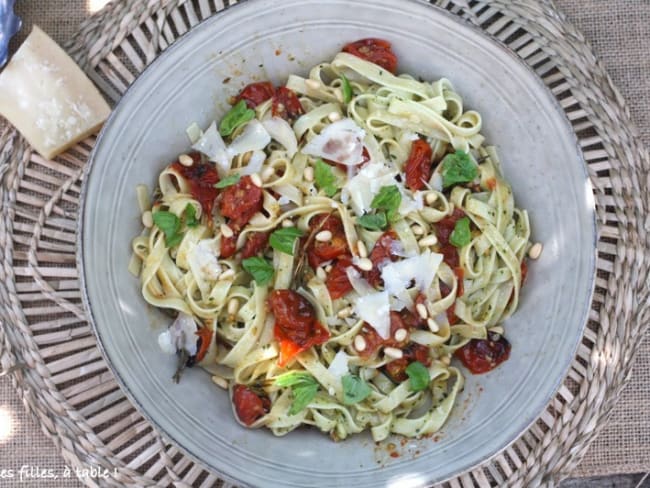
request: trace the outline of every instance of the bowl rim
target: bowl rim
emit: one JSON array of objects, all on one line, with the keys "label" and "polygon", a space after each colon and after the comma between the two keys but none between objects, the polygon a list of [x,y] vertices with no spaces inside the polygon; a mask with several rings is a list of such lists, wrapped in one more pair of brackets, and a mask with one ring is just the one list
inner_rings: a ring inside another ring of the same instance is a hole
[{"label": "bowl rim", "polygon": [[[98,135],[83,172],[79,203],[79,217],[77,222],[76,259],[82,300],[89,324],[97,340],[97,345],[107,366],[115,378],[121,390],[142,417],[154,427],[159,434],[170,440],[181,453],[206,470],[214,473],[230,483],[251,486],[247,483],[228,474],[206,463],[199,455],[192,452],[178,441],[149,414],[128,386],[111,360],[95,320],[87,286],[84,247],[84,226],[89,182],[98,149],[125,100],[142,78],[178,49],[196,32],[226,21],[235,12],[254,8],[259,4],[274,0],[241,0],[235,4],[225,5],[223,9],[202,20],[177,37],[165,50],[161,52],[143,69],[126,89],[113,109]],[[492,459],[522,437],[546,409],[566,379],[571,365],[574,360],[588,322],[595,288],[598,230],[592,181],[589,176],[588,167],[576,133],[559,102],[548,87],[532,68],[502,41],[492,36],[465,18],[423,0],[401,0],[425,8],[432,14],[448,20],[457,28],[471,30],[529,73],[545,96],[571,141],[575,153],[571,155],[573,161],[581,167],[587,183],[589,201],[587,209],[590,217],[592,241],[592,252],[589,256],[589,286],[585,308],[581,314],[580,334],[576,333],[574,343],[562,366],[563,375],[554,382],[550,395],[544,399],[544,407],[522,423],[521,429],[505,444],[490,449],[490,453],[477,462],[466,462],[459,471],[438,480],[432,472],[423,473],[428,476],[422,483],[441,483],[469,472]],[[358,4],[390,3],[389,0],[350,0]],[[330,0],[321,0],[321,4]]]}]

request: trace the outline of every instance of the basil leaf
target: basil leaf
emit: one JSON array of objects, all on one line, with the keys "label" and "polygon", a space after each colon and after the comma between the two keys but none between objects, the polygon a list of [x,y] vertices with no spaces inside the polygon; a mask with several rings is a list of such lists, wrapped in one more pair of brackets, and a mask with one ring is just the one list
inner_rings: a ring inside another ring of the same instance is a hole
[{"label": "basil leaf", "polygon": [[295,240],[303,235],[303,231],[302,231],[296,227],[289,227],[276,230],[271,235],[269,239],[270,246],[275,249],[286,254],[293,255],[293,249]]},{"label": "basil leaf", "polygon": [[389,221],[393,221],[396,215],[398,209],[401,203],[402,197],[397,185],[382,186],[380,191],[376,194],[371,203],[371,208],[385,211]]},{"label": "basil leaf", "polygon": [[408,365],[405,371],[409,378],[410,384],[410,389],[415,392],[420,391],[426,389],[430,381],[430,377],[428,369],[419,361],[415,361]]},{"label": "basil leaf", "polygon": [[195,206],[191,204],[187,204],[184,213],[185,222],[186,226],[192,228],[198,226],[199,222],[196,217],[196,210]]},{"label": "basil leaf", "polygon": [[231,108],[222,119],[219,125],[219,131],[222,136],[229,136],[238,127],[251,120],[255,117],[255,111],[248,108],[244,100],[241,100]]},{"label": "basil leaf", "polygon": [[261,286],[265,285],[270,282],[274,274],[274,269],[271,263],[266,259],[259,257],[253,257],[242,260],[242,265],[245,270],[252,275],[256,283]]},{"label": "basil leaf", "polygon": [[362,401],[369,396],[372,390],[367,384],[367,383],[358,377],[349,374],[342,377],[343,397],[343,403],[347,405],[351,405]]},{"label": "basil leaf", "polygon": [[282,387],[291,387],[294,400],[289,411],[289,415],[295,415],[304,409],[313,399],[318,391],[319,385],[313,376],[307,373],[301,372],[290,372],[277,377],[275,381],[275,385]]},{"label": "basil leaf", "polygon": [[171,248],[178,244],[182,238],[182,234],[178,233],[181,226],[181,221],[174,213],[167,211],[157,211],[152,214],[154,223],[165,235],[166,245]]},{"label": "basil leaf", "polygon": [[456,222],[454,229],[451,234],[449,240],[452,245],[459,248],[465,246],[471,242],[471,238],[470,221],[468,217],[463,217]]},{"label": "basil leaf", "polygon": [[224,178],[214,185],[215,188],[220,189],[228,187],[238,183],[240,179],[241,178],[239,173],[235,173],[235,174],[228,176]]},{"label": "basil leaf", "polygon": [[343,97],[343,102],[348,105],[352,99],[353,95],[353,91],[348,79],[344,74],[340,75],[341,82],[341,86]]},{"label": "basil leaf", "polygon": [[473,180],[478,176],[478,170],[475,164],[473,163],[468,154],[459,150],[452,154],[448,154],[442,161],[442,170],[443,188],[449,187],[455,184],[471,182]]},{"label": "basil leaf", "polygon": [[336,182],[336,178],[333,173],[330,165],[329,165],[319,158],[316,162],[315,169],[315,182],[317,187],[325,192],[328,197],[332,197],[337,191]]},{"label": "basil leaf", "polygon": [[367,214],[357,218],[357,224],[369,230],[381,230],[385,229],[388,224],[386,215],[383,211],[375,214]]}]

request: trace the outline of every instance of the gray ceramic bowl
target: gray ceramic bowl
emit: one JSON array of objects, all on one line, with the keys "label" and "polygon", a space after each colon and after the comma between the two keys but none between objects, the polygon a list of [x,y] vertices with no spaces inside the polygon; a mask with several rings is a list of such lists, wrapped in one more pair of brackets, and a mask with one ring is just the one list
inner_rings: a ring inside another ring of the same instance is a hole
[{"label": "gray ceramic bowl", "polygon": [[[105,126],[93,154],[85,180],[79,249],[87,309],[107,360],[130,399],[155,426],[193,458],[225,478],[258,486],[414,486],[445,479],[480,463],[511,443],[536,419],[559,386],[572,359],[585,324],[592,291],[595,253],[595,227],[591,188],[573,133],[558,105],[536,76],[506,50],[456,19],[419,1],[365,0],[250,0],[202,23],[161,55],[129,89]],[[138,182],[154,186],[158,172],[188,145],[184,129],[195,121],[203,126],[226,110],[226,100],[251,80],[268,79],[281,84],[291,72],[305,74],[310,66],[333,57],[345,42],[372,36],[390,39],[400,60],[400,71],[432,79],[444,76],[452,80],[467,105],[484,115],[484,135],[499,148],[507,178],[512,184],[518,204],[529,209],[535,240],[545,243],[542,258],[531,264],[519,311],[505,324],[513,346],[511,359],[489,375],[470,376],[456,411],[437,438],[397,443],[399,458],[390,458],[384,444],[375,446],[368,435],[359,435],[337,444],[314,430],[302,430],[278,439],[265,430],[245,430],[234,421],[226,393],[213,386],[207,373],[191,370],[177,386],[170,381],[176,364],[158,350],[155,328],[169,320],[147,307],[139,292],[139,282],[127,272],[131,238],[141,231],[134,187]]]}]

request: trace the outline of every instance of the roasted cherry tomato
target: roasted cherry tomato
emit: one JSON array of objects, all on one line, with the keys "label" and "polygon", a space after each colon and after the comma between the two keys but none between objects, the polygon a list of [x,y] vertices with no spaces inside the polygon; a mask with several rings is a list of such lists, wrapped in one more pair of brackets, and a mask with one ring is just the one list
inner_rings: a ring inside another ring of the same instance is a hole
[{"label": "roasted cherry tomato", "polygon": [[379,266],[386,261],[395,261],[399,257],[392,253],[393,247],[393,243],[399,240],[397,235],[393,230],[389,230],[380,236],[380,237],[375,244],[369,256],[369,257],[373,264],[372,270],[365,272],[364,275],[369,283],[376,288],[383,285],[383,282],[381,278],[381,273]]},{"label": "roasted cherry tomato", "polygon": [[393,360],[388,363],[384,365],[383,369],[384,373],[388,375],[391,380],[396,383],[400,383],[408,379],[408,377],[406,373],[406,369],[409,364],[409,360],[403,356],[402,358]]},{"label": "roasted cherry tomato", "polygon": [[406,184],[412,191],[421,190],[430,179],[432,170],[432,150],[430,145],[425,141],[421,139],[416,139],[412,144],[409,157],[405,164]]},{"label": "roasted cherry tomato", "polygon": [[509,358],[511,347],[510,343],[502,336],[498,334],[488,333],[488,339],[473,339],[464,346],[455,352],[455,356],[459,358],[466,367],[474,374],[480,374],[490,371]]},{"label": "roasted cherry tomato", "polygon": [[329,338],[330,334],[321,324],[316,321],[315,311],[311,303],[301,295],[292,290],[274,290],[271,294],[269,301],[272,312],[275,318],[274,335],[280,344],[280,357],[278,363],[281,367],[285,365],[298,354],[313,346],[326,342]]},{"label": "roasted cherry tomato", "polygon": [[269,232],[252,232],[247,235],[247,239],[242,250],[241,256],[243,260],[257,255],[265,249],[267,245],[269,238]]},{"label": "roasted cherry tomato", "polygon": [[273,97],[275,90],[271,82],[266,81],[264,82],[260,82],[252,83],[243,88],[236,98],[236,102],[244,100],[249,108],[255,108],[256,106]]},{"label": "roasted cherry tomato", "polygon": [[314,268],[327,261],[332,260],[344,255],[349,255],[349,251],[342,222],[339,216],[329,214],[320,214],[311,219],[310,224],[310,231],[317,233],[326,230],[332,232],[332,238],[328,241],[319,241],[313,238],[307,251],[309,264]]},{"label": "roasted cherry tomato", "polygon": [[236,248],[237,238],[236,234],[230,237],[226,237],[222,235],[221,237],[220,252],[220,258],[227,258],[232,257],[236,252]]},{"label": "roasted cherry tomato", "polygon": [[220,211],[223,216],[231,219],[230,226],[237,234],[250,220],[254,214],[261,210],[263,205],[263,196],[262,189],[254,184],[250,176],[247,175],[241,178],[238,183],[228,187],[223,191],[220,204]]},{"label": "roasted cherry tomato", "polygon": [[444,261],[452,268],[458,268],[460,264],[459,261],[458,249],[449,242],[450,237],[455,227],[456,222],[465,216],[465,213],[460,209],[456,208],[452,214],[452,215],[444,218],[436,224],[436,235],[440,244],[440,252],[444,257]]},{"label": "roasted cherry tomato", "polygon": [[384,366],[383,370],[395,383],[400,383],[408,379],[408,375],[406,373],[406,368],[413,362],[418,361],[427,367],[432,363],[429,354],[429,348],[420,344],[412,342],[402,349],[403,357],[392,361],[388,363]]},{"label": "roasted cherry tomato", "polygon": [[304,114],[304,110],[299,99],[293,91],[286,87],[282,86],[277,88],[273,97],[272,108],[272,115],[280,117],[286,120],[293,120]]},{"label": "roasted cherry tomato", "polygon": [[361,351],[357,351],[362,358],[366,359],[372,356],[383,344],[384,341],[380,335],[376,331],[373,327],[366,323],[365,322],[359,334],[364,338],[365,344],[365,348]]},{"label": "roasted cherry tomato", "polygon": [[348,267],[353,266],[350,256],[345,256],[338,259],[337,260],[332,269],[328,274],[325,282],[331,298],[334,300],[342,297],[354,289],[348,278],[346,270]]},{"label": "roasted cherry tomato", "polygon": [[268,398],[262,397],[246,386],[239,384],[233,388],[233,401],[237,415],[241,422],[248,426],[252,425],[258,419],[268,413],[270,406],[270,402]]},{"label": "roasted cherry tomato", "polygon": [[200,327],[196,332],[197,337],[198,335],[197,346],[196,362],[200,362],[205,356],[208,350],[212,340],[213,336],[213,331],[208,327]]},{"label": "roasted cherry tomato", "polygon": [[213,203],[219,191],[213,186],[219,182],[219,177],[215,167],[212,163],[202,163],[200,153],[192,153],[193,164],[190,166],[185,166],[177,161],[170,166],[189,183],[192,196],[200,203],[205,215],[210,216],[212,211]]},{"label": "roasted cherry tomato", "polygon": [[343,47],[342,51],[346,52],[376,64],[393,74],[397,72],[397,65],[398,61],[396,55],[392,52],[391,45],[388,41],[374,38],[369,38],[353,42]]}]

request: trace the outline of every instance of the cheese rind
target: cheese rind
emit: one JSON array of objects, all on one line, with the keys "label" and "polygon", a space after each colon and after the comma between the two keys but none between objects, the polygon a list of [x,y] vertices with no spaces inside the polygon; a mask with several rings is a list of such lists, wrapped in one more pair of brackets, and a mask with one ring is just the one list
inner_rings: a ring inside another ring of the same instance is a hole
[{"label": "cheese rind", "polygon": [[51,159],[79,141],[98,131],[110,113],[110,108],[97,89],[84,73],[66,53],[66,52],[39,28],[35,25],[32,31],[0,75],[0,113],[18,129],[36,151],[46,158]]}]

